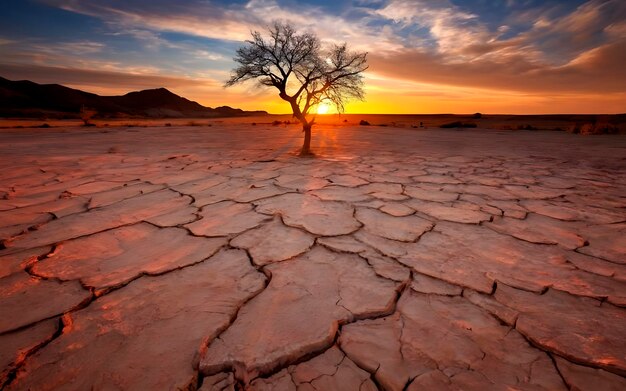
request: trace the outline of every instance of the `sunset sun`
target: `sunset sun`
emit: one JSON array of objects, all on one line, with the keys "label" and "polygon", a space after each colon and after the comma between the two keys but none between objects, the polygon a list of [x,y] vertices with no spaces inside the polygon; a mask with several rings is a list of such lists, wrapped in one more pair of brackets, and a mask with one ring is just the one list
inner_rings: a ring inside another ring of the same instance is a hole
[{"label": "sunset sun", "polygon": [[330,110],[330,104],[326,102],[321,102],[317,108],[317,114],[328,114]]}]

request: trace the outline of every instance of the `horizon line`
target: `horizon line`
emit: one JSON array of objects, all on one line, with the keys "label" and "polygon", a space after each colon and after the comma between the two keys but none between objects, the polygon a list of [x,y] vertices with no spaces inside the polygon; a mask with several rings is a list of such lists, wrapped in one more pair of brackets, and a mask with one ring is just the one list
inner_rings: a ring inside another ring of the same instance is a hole
[{"label": "horizon line", "polygon": [[[447,115],[468,116],[472,116],[476,114],[481,114],[481,116],[535,116],[560,116],[573,115],[586,116],[615,115],[626,115],[626,112],[616,113],[516,113],[494,113],[475,112],[471,113],[340,113],[318,114],[310,114],[317,116],[326,116],[357,115],[395,115],[418,116],[443,116]],[[266,115],[288,115],[293,116],[292,113],[269,113]],[[249,111],[267,111],[265,110],[246,110]],[[480,117],[475,119],[481,119]]]}]

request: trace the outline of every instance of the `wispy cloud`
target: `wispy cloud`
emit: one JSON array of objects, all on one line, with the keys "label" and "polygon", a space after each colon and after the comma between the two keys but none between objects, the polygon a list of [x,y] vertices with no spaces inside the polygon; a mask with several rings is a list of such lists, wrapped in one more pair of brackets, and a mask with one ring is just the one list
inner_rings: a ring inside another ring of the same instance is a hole
[{"label": "wispy cloud", "polygon": [[223,55],[205,50],[196,50],[192,52],[193,56],[200,59],[204,59],[212,61],[224,60],[225,58]]},{"label": "wispy cloud", "polygon": [[422,82],[434,82],[448,85],[477,87],[498,90],[570,93],[594,92],[617,93],[626,91],[626,69],[623,65],[626,51],[626,2],[618,0],[592,0],[559,18],[552,16],[540,18],[527,30],[506,39],[501,39],[502,29],[491,31],[479,19],[478,15],[463,12],[446,0],[428,1],[395,0],[375,12],[405,26],[421,26],[427,28],[436,45],[435,49],[417,44],[392,54],[371,54],[372,69],[391,78],[400,78]]},{"label": "wispy cloud", "polygon": [[486,42],[491,38],[489,32],[477,22],[478,16],[474,14],[463,12],[446,0],[427,1],[423,0],[395,0],[388,3],[385,7],[375,11],[373,13],[398,23],[405,27],[420,27],[428,29],[432,38],[435,42],[437,51],[441,53],[455,54],[458,61],[463,59],[463,49],[468,46],[480,42]]},{"label": "wispy cloud", "polygon": [[186,78],[146,74],[144,69],[139,72],[124,72],[105,70],[92,70],[80,68],[59,67],[40,65],[29,65],[5,63],[0,65],[0,74],[11,79],[27,79],[36,80],[41,83],[62,83],[68,85],[89,85],[95,87],[118,85],[124,85],[127,91],[165,86],[174,88],[202,84],[206,86],[219,87],[221,83],[211,80],[201,80]]},{"label": "wispy cloud", "polygon": [[396,37],[392,37],[382,27],[370,26],[366,23],[371,20],[366,17],[359,20],[349,19],[339,15],[330,14],[320,7],[314,5],[293,3],[282,5],[275,0],[250,0],[244,6],[238,5],[213,4],[205,1],[193,1],[174,3],[168,1],[156,0],[149,3],[122,3],[111,0],[42,0],[46,3],[70,11],[103,19],[119,28],[130,31],[139,27],[156,31],[170,31],[220,40],[241,41],[248,39],[252,30],[263,30],[275,20],[287,20],[302,29],[314,31],[326,40],[340,42],[346,41],[358,47],[389,49],[399,46]]},{"label": "wispy cloud", "polygon": [[48,4],[69,11],[83,14],[103,19],[118,26],[129,26],[129,30],[139,26],[159,31],[171,31],[219,39],[242,40],[247,38],[248,32],[245,27],[257,25],[256,21],[244,14],[237,14],[242,8],[230,6],[214,5],[209,2],[194,1],[190,2],[176,2],[157,0],[148,3],[132,2],[120,2],[113,0],[105,0],[101,1],[89,0],[82,1],[74,0],[42,0]]},{"label": "wispy cloud", "polygon": [[526,44],[538,47],[544,55],[546,60],[556,64],[566,63],[584,52],[604,44],[626,39],[626,32],[618,27],[626,22],[626,3],[622,0],[592,0],[577,7],[574,11],[559,17],[542,16],[538,18],[530,30],[519,35]]},{"label": "wispy cloud", "polygon": [[103,43],[91,41],[84,41],[79,41],[61,42],[57,44],[52,47],[47,47],[43,45],[39,45],[38,49],[39,51],[58,52],[71,53],[79,55],[87,55],[101,52],[105,46]]},{"label": "wispy cloud", "polygon": [[602,92],[611,93],[626,91],[626,70],[623,66],[626,56],[626,42],[621,42],[601,46],[584,53],[562,66],[535,65],[526,61],[520,56],[501,59],[497,62],[486,60],[464,63],[446,63],[437,56],[417,50],[409,51],[389,57],[374,55],[370,56],[371,68],[389,78],[396,78],[449,85],[478,87],[499,90],[562,93]]}]

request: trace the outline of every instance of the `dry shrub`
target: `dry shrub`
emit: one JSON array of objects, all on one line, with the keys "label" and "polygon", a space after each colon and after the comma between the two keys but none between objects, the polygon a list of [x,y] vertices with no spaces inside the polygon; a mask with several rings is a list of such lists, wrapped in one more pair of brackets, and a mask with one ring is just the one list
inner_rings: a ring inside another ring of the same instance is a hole
[{"label": "dry shrub", "polygon": [[575,124],[571,126],[567,129],[568,132],[574,134],[591,135],[615,134],[619,133],[619,127],[605,122],[600,123],[593,123]]},{"label": "dry shrub", "polygon": [[517,129],[520,130],[538,130],[538,128],[533,126],[529,124],[525,124],[527,125],[518,125]]},{"label": "dry shrub", "polygon": [[81,109],[80,114],[80,118],[83,122],[83,126],[95,126],[95,124],[91,122],[91,120],[98,112],[94,109],[87,108],[83,106]]},{"label": "dry shrub", "polygon": [[477,128],[477,124],[473,123],[464,123],[460,121],[456,121],[454,122],[443,124],[439,127],[441,128]]}]

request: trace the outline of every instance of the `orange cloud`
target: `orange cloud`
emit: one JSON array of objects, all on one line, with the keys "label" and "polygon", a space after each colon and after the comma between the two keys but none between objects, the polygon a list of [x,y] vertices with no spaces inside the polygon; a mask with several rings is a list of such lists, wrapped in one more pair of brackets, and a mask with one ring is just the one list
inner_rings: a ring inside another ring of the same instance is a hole
[{"label": "orange cloud", "polygon": [[539,64],[527,61],[522,54],[501,58],[459,63],[448,63],[440,56],[416,50],[407,50],[401,53],[390,55],[371,54],[369,58],[372,70],[389,78],[404,79],[415,81],[457,86],[532,92],[560,93],[569,92],[618,93],[626,91],[626,69],[623,65],[626,58],[626,40],[592,49],[582,54],[568,64],[561,66],[551,66],[547,64]]}]

